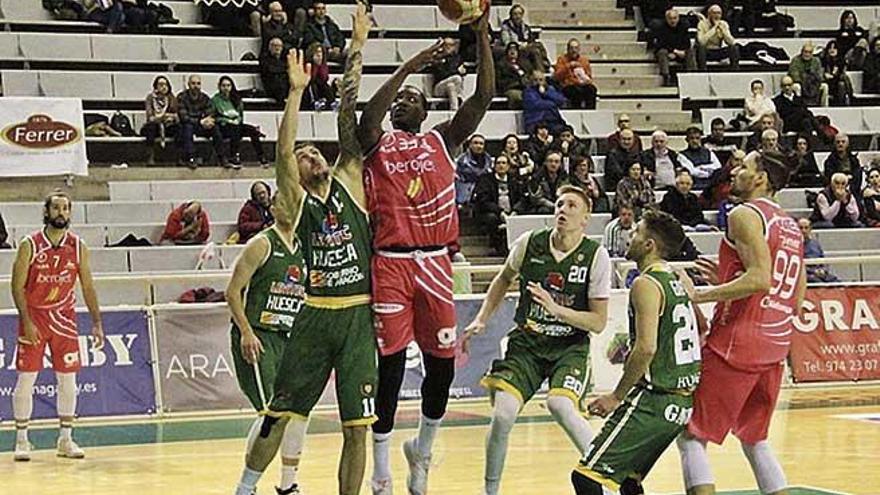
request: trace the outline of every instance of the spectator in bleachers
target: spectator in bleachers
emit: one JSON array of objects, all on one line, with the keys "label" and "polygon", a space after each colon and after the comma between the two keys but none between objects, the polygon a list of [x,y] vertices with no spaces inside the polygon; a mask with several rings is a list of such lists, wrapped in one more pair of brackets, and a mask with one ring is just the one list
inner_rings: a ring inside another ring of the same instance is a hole
[{"label": "spectator in bleachers", "polygon": [[657,130],[652,135],[652,147],[642,152],[639,159],[643,173],[646,179],[658,189],[673,186],[675,182],[676,171],[682,166],[678,158],[678,153],[668,148],[668,136],[665,131]]},{"label": "spectator in bleachers", "polygon": [[569,177],[570,183],[584,190],[592,200],[592,213],[606,213],[610,211],[609,201],[605,190],[600,182],[591,172],[594,167],[592,158],[588,155],[581,155],[573,157],[573,162],[572,171]]},{"label": "spectator in bleachers", "polygon": [[572,159],[576,156],[581,156],[589,154],[589,148],[587,144],[580,141],[574,134],[574,130],[570,125],[566,125],[562,130],[558,137],[551,146],[552,150],[559,152],[562,158],[563,169],[567,172],[571,173]]},{"label": "spectator in bleachers", "polygon": [[782,92],[774,98],[773,102],[783,125],[783,132],[790,132],[812,134],[816,133],[815,118],[813,114],[808,108],[802,97],[798,96],[794,90],[794,80],[786,74],[781,81]]},{"label": "spectator in bleachers", "polygon": [[283,44],[283,50],[286,59],[286,51],[293,48],[300,48],[302,44],[306,19],[306,15],[304,10],[301,11],[302,15],[297,17],[294,23],[289,22],[288,14],[285,11],[281,3],[277,1],[272,1],[268,6],[269,15],[263,18],[261,31],[262,37],[261,55],[267,49],[270,41],[276,38],[280,39]]},{"label": "spectator in bleachers", "polygon": [[560,154],[554,151],[549,151],[545,157],[543,167],[536,172],[531,183],[528,188],[529,204],[529,213],[534,214],[553,214],[557,197],[556,192],[561,186],[569,183],[568,175],[562,168],[562,160]]},{"label": "spectator in bleachers", "polygon": [[509,134],[504,137],[502,142],[504,147],[499,156],[505,156],[508,160],[510,168],[510,173],[514,179],[519,181],[528,180],[535,168],[535,164],[528,151],[524,150],[520,144],[520,140],[516,134]]},{"label": "spectator in bleachers", "polygon": [[[606,138],[607,140],[607,146],[609,150],[619,146],[620,142],[620,135],[623,130],[628,129],[632,130],[631,117],[627,114],[623,113],[618,116],[617,125],[617,130]],[[642,150],[642,143],[636,134],[635,141],[636,151],[641,152]]]},{"label": "spectator in bleachers", "polygon": [[778,12],[776,8],[776,0],[746,0],[742,2],[744,6],[741,21],[747,35],[751,35],[755,27],[768,28],[776,35],[784,33],[788,27],[794,27],[794,20],[791,16]]},{"label": "spectator in bleachers", "polygon": [[744,112],[747,121],[748,129],[753,130],[760,127],[761,119],[766,115],[772,115],[776,113],[776,108],[772,99],[765,94],[765,89],[763,81],[759,79],[755,79],[750,84],[750,93],[745,97]]},{"label": "spectator in bleachers", "polygon": [[274,218],[270,210],[272,193],[271,188],[268,183],[261,181],[255,181],[250,188],[250,199],[246,201],[238,213],[237,230],[239,236],[238,243],[244,244],[255,235],[264,229],[271,226],[274,222]]},{"label": "spectator in bleachers", "polygon": [[197,75],[191,75],[188,80],[188,88],[177,96],[178,104],[178,114],[180,125],[180,136],[183,158],[191,169],[196,168],[194,140],[195,135],[205,137],[212,136],[215,126],[210,97],[201,90],[201,78]]},{"label": "spectator in bleachers", "polygon": [[210,225],[207,213],[196,200],[184,203],[172,210],[167,219],[165,228],[159,242],[168,241],[177,245],[205,244],[210,235]]},{"label": "spectator in bleachers", "polygon": [[470,204],[475,186],[479,177],[493,170],[493,157],[485,151],[485,137],[480,134],[475,134],[469,137],[467,150],[456,159],[455,181],[456,203],[459,205]]},{"label": "spectator in bleachers", "polygon": [[267,96],[275,100],[280,103],[285,103],[289,90],[289,82],[287,74],[287,61],[286,52],[283,41],[277,37],[273,37],[268,43],[268,48],[261,54],[259,63],[262,86]]},{"label": "spectator in bleachers", "polygon": [[679,11],[670,8],[665,14],[665,22],[652,32],[654,49],[660,73],[666,86],[676,86],[670,70],[670,62],[677,62],[684,65],[687,70],[696,70],[696,60],[688,30],[687,22],[681,22]]},{"label": "spectator in bleachers", "polygon": [[626,129],[620,130],[620,140],[617,146],[609,150],[606,156],[604,182],[607,191],[616,190],[619,182],[627,172],[631,164],[640,161],[641,153],[636,145],[639,140],[631,129]]},{"label": "spectator in bleachers", "polygon": [[203,21],[217,28],[228,36],[250,36],[261,37],[261,30],[262,18],[268,14],[262,3],[242,2],[215,2],[210,3],[202,2],[201,7]]},{"label": "spectator in bleachers", "polygon": [[748,139],[746,145],[746,151],[750,152],[758,149],[762,146],[763,135],[764,131],[771,130],[777,130],[778,125],[777,116],[776,114],[765,114],[760,120],[760,126]]},{"label": "spectator in bleachers", "polygon": [[857,196],[850,191],[850,179],[846,174],[838,172],[832,175],[830,184],[818,193],[811,218],[814,228],[839,228],[862,227],[860,220],[861,212]]},{"label": "spectator in bleachers", "polygon": [[336,84],[329,81],[330,71],[326,56],[326,48],[317,42],[313,42],[307,49],[305,53],[306,58],[311,65],[311,77],[308,85],[303,94],[300,109],[306,111],[316,110],[318,111],[335,109],[336,101]]},{"label": "spectator in bleachers", "polygon": [[525,88],[525,82],[527,78],[527,72],[520,60],[520,51],[517,43],[511,42],[506,47],[504,57],[502,57],[496,65],[496,95],[507,97],[508,108],[517,110],[522,108],[523,92]]},{"label": "spectator in bleachers", "polygon": [[585,55],[581,54],[580,43],[576,38],[570,38],[566,46],[566,53],[559,56],[554,67],[554,78],[561,88],[563,93],[573,108],[582,109],[596,109],[597,88],[594,81],[589,59]]},{"label": "spectator in bleachers", "polygon": [[694,182],[688,170],[681,169],[677,175],[675,187],[670,187],[667,191],[659,205],[660,210],[667,212],[677,219],[681,224],[685,231],[710,231],[714,229],[706,219],[698,198],[692,191]]},{"label": "spectator in bleachers", "polygon": [[561,114],[560,109],[566,102],[565,96],[554,87],[548,83],[543,72],[536,70],[531,73],[530,84],[526,88],[523,95],[523,121],[526,133],[531,134],[539,122],[547,125],[552,133],[557,134],[567,125]]},{"label": "spectator in bleachers", "polygon": [[728,161],[731,155],[738,147],[734,144],[729,142],[725,133],[726,129],[726,125],[723,119],[716,117],[710,123],[710,134],[703,139],[703,145],[717,156],[720,162],[725,163]]},{"label": "spectator in bleachers", "polygon": [[520,182],[510,176],[510,163],[508,157],[500,154],[494,161],[494,171],[480,176],[476,184],[473,195],[473,203],[476,220],[483,228],[483,232],[489,235],[491,245],[496,255],[505,257],[507,253],[506,232],[506,221],[509,216],[516,214],[514,208],[521,200]]},{"label": "spectator in bleachers", "polygon": [[530,157],[534,164],[543,164],[545,156],[550,150],[555,140],[554,136],[550,131],[549,126],[543,122],[539,122],[535,127],[534,131],[530,135],[524,146],[524,150]]},{"label": "spectator in bleachers", "polygon": [[847,9],[842,12],[839,21],[839,27],[835,39],[840,52],[841,57],[846,56],[853,47],[862,39],[868,40],[868,32],[858,24],[857,16],[853,10]]},{"label": "spectator in bleachers", "polygon": [[510,43],[516,43],[524,59],[526,73],[535,70],[544,70],[549,69],[546,50],[537,39],[530,26],[524,22],[525,8],[520,4],[513,4],[509,11],[509,17],[502,21],[500,29],[500,39],[502,46],[508,47]]},{"label": "spectator in bleachers", "polygon": [[2,214],[0,214],[0,249],[10,249],[11,247],[8,241],[8,234]]},{"label": "spectator in bleachers", "polygon": [[176,136],[179,130],[178,104],[169,80],[161,75],[154,78],[152,85],[152,90],[145,98],[146,121],[139,133],[146,138],[147,154],[147,163],[152,165],[155,161],[156,140],[161,138],[160,146],[164,148],[166,137]]},{"label": "spectator in bleachers", "polygon": [[125,21],[125,28],[126,32],[135,33],[148,33],[155,32],[158,28],[158,18],[156,13],[148,7],[148,2],[141,0],[114,0],[122,4]]},{"label": "spectator in bleachers", "polygon": [[452,38],[444,38],[446,56],[428,68],[432,76],[434,97],[447,98],[450,111],[457,111],[462,99],[463,79],[467,73],[459,52],[460,41]]},{"label": "spectator in bleachers", "polygon": [[864,215],[867,225],[874,227],[880,227],[880,168],[874,167],[868,171],[868,185],[864,189],[862,194],[864,205]]},{"label": "spectator in bleachers", "polygon": [[698,125],[690,125],[686,131],[686,136],[687,148],[678,154],[678,160],[681,166],[689,172],[697,189],[702,190],[709,185],[712,177],[723,167],[717,155],[702,143],[702,131]]},{"label": "spectator in bleachers", "polygon": [[863,171],[857,155],[850,150],[850,145],[848,136],[843,133],[839,133],[835,136],[834,143],[834,148],[825,161],[823,165],[823,169],[827,185],[831,180],[832,176],[836,173],[843,173],[849,177],[849,184],[857,196],[860,195],[863,185]]},{"label": "spectator in bleachers", "polygon": [[615,200],[616,205],[626,204],[631,206],[638,219],[641,215],[642,211],[646,208],[652,208],[656,207],[656,198],[650,182],[642,171],[642,167],[638,162],[634,162],[629,166],[627,176],[621,179],[617,186]]},{"label": "spectator in bleachers", "polygon": [[792,58],[789,67],[788,75],[792,77],[795,84],[794,89],[796,93],[800,95],[808,106],[828,106],[829,89],[824,77],[824,70],[821,62],[818,57],[814,56],[814,45],[808,41],[803,45],[799,54]]},{"label": "spectator in bleachers", "polygon": [[840,51],[838,43],[834,40],[830,40],[826,45],[822,55],[822,63],[824,74],[824,80],[828,84],[830,96],[830,104],[838,106],[849,106],[853,95],[853,88],[850,76],[846,73],[844,56]]},{"label": "spectator in bleachers", "polygon": [[[809,218],[799,218],[798,225],[804,240],[804,257],[808,259],[813,258],[825,258],[824,251],[818,240],[813,236],[812,229],[812,224]],[[831,272],[830,268],[826,265],[807,264],[805,267],[807,275],[807,281],[810,283],[831,283],[839,281],[838,277]]]},{"label": "spectator in bleachers", "polygon": [[866,58],[863,70],[863,75],[862,92],[868,94],[876,94],[880,93],[880,35],[872,41],[870,52]]},{"label": "spectator in bleachers", "polygon": [[[265,156],[260,140],[262,134],[257,127],[244,123],[244,117],[243,102],[231,77],[224,75],[218,80],[218,91],[211,99],[211,105],[216,124],[212,135],[214,147],[219,159],[219,164],[225,168],[241,169],[241,157],[239,153],[240,140],[244,137],[249,137],[259,162],[266,167],[269,163]],[[229,156],[224,153],[222,143],[222,139],[229,139]]]},{"label": "spectator in bleachers", "polygon": [[652,39],[654,33],[662,27],[665,22],[665,16],[668,11],[674,7],[674,2],[667,0],[639,0],[635,3],[639,9],[645,29],[649,33],[648,40]]},{"label": "spectator in bleachers", "polygon": [[114,0],[82,0],[82,5],[85,11],[85,18],[90,21],[98,23],[105,26],[107,34],[117,32],[124,26],[125,16],[122,2]]},{"label": "spectator in bleachers", "polygon": [[624,257],[630,244],[635,228],[635,216],[633,206],[623,203],[617,203],[615,210],[616,215],[611,221],[606,224],[602,243],[612,257]]},{"label": "spectator in bleachers", "polygon": [[[309,16],[314,14],[313,10],[314,0],[279,0],[286,14],[288,20],[293,19],[294,28],[301,29],[299,30],[304,32],[305,24]],[[261,1],[265,2],[268,0],[263,0]]]},{"label": "spectator in bleachers", "polygon": [[863,69],[868,56],[869,46],[867,39],[860,39],[853,48],[848,51],[845,56],[845,66],[848,71],[856,72],[864,70]]},{"label": "spectator in bleachers", "polygon": [[815,155],[811,147],[811,137],[806,135],[798,135],[795,147],[795,157],[797,160],[797,167],[793,173],[789,182],[790,187],[819,187],[823,186],[825,181],[823,176],[819,170]]},{"label": "spectator in bleachers", "polygon": [[722,10],[719,5],[715,4],[710,6],[705,17],[698,13],[700,20],[697,26],[697,65],[700,70],[706,70],[708,60],[717,61],[729,59],[731,68],[737,69],[739,61],[739,50],[728,23],[722,19]]},{"label": "spectator in bleachers", "polygon": [[752,159],[756,159],[760,153],[771,151],[775,151],[787,155],[790,151],[781,145],[779,133],[774,129],[768,129],[761,132],[761,143],[759,147],[749,152],[746,157],[747,160]]},{"label": "spectator in bleachers", "polygon": [[327,60],[337,63],[344,63],[345,57],[345,38],[341,30],[335,21],[327,15],[327,8],[325,3],[316,1],[313,5],[314,15],[307,21],[304,38],[303,45],[308,46],[315,42],[319,43],[325,48]]}]

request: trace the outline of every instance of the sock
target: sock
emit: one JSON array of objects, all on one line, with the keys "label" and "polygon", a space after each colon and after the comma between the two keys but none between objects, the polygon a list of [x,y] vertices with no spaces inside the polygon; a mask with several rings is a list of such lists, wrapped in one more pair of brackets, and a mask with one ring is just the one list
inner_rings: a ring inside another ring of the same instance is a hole
[{"label": "sock", "polygon": [[685,487],[689,490],[696,486],[710,485],[714,485],[714,480],[709,463],[708,455],[705,442],[696,438],[691,437],[686,432],[679,435],[676,441],[680,454]]},{"label": "sock", "polygon": [[16,443],[28,443],[28,428],[29,422],[16,420],[15,422],[16,426]]},{"label": "sock", "polygon": [[308,422],[295,419],[288,422],[283,435],[280,449],[282,461],[280,489],[284,490],[288,489],[297,483],[297,477],[299,464],[303,449]]},{"label": "sock", "polygon": [[33,392],[38,373],[36,372],[19,372],[15,388],[13,394],[13,415],[16,421],[17,426],[24,425],[25,430],[32,415],[33,407]]},{"label": "sock", "polygon": [[752,445],[742,442],[741,446],[744,453],[750,463],[761,493],[766,494],[779,492],[787,486],[787,481],[780,464],[773,452],[768,442],[765,440]]},{"label": "sock", "polygon": [[257,483],[262,475],[262,472],[255,471],[245,467],[243,471],[238,485],[236,490],[235,495],[250,495],[255,491]]},{"label": "sock", "polygon": [[60,424],[59,435],[59,440],[66,441],[72,441],[72,430],[73,424],[71,421],[61,420]]},{"label": "sock", "polygon": [[391,479],[390,458],[390,442],[392,434],[390,431],[389,433],[373,433],[373,452],[374,470],[372,478],[375,480],[382,480]]},{"label": "sock", "polygon": [[432,419],[422,414],[419,425],[417,441],[417,446],[419,454],[422,459],[430,459],[432,450],[433,443],[440,425],[442,419]]},{"label": "sock", "polygon": [[57,412],[60,417],[74,417],[75,413],[77,400],[76,385],[76,373],[56,373],[57,387]]},{"label": "sock", "polygon": [[562,396],[549,396],[547,399],[547,406],[555,420],[563,429],[575,445],[581,455],[585,455],[590,445],[593,435],[591,428],[585,418],[579,412],[575,406],[574,402],[568,397]]},{"label": "sock", "polygon": [[486,461],[484,477],[484,487],[486,495],[497,495],[499,490],[501,477],[507,453],[509,435],[522,404],[514,395],[501,391],[496,391],[494,395],[494,408],[489,432],[486,443]]}]

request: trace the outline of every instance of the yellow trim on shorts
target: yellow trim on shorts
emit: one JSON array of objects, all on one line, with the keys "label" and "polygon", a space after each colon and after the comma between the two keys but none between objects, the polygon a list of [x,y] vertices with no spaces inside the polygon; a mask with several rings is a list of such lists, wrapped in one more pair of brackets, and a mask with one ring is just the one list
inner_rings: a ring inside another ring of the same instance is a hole
[{"label": "yellow trim on shorts", "polygon": [[377,421],[378,421],[378,417],[374,415],[367,418],[361,418],[353,420],[345,421],[342,422],[342,427],[348,427],[367,426],[371,425]]},{"label": "yellow trim on shorts", "polygon": [[578,408],[581,400],[579,396],[571,390],[563,388],[552,388],[547,393],[548,397],[551,396],[561,396],[570,398],[574,403]]},{"label": "yellow trim on shorts", "polygon": [[370,304],[372,297],[368,294],[356,294],[358,295],[346,296],[307,296],[304,303],[308,306],[321,309],[345,309],[366,304]]},{"label": "yellow trim on shorts", "polygon": [[291,411],[274,411],[269,409],[265,409],[267,410],[260,411],[259,415],[264,416],[269,416],[275,418],[286,418],[296,420],[304,421],[308,421],[308,417]]},{"label": "yellow trim on shorts", "polygon": [[516,397],[522,405],[525,403],[522,393],[512,384],[500,378],[496,377],[486,376],[481,379],[480,384],[482,387],[492,390],[498,390],[510,393]]},{"label": "yellow trim on shorts", "polygon": [[608,488],[615,492],[618,492],[620,488],[620,484],[611,479],[607,478],[601,474],[590,469],[578,463],[575,468],[575,471]]}]

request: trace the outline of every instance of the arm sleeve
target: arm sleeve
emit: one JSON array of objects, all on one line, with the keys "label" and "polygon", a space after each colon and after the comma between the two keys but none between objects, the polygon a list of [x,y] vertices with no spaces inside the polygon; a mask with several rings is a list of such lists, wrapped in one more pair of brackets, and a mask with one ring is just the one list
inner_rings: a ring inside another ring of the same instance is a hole
[{"label": "arm sleeve", "polygon": [[519,237],[515,242],[511,250],[505,263],[505,268],[519,274],[525,257],[527,247],[531,232],[526,232]]},{"label": "arm sleeve", "polygon": [[588,299],[606,299],[610,297],[611,289],[611,263],[609,253],[605,247],[600,246],[597,251],[593,259],[593,265],[590,270],[590,280],[588,292]]}]

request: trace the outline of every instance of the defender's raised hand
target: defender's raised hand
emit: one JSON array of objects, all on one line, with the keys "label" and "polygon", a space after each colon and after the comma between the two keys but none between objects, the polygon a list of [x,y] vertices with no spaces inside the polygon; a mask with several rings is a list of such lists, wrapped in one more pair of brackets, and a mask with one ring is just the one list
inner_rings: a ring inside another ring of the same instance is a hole
[{"label": "defender's raised hand", "polygon": [[290,86],[290,91],[304,91],[308,85],[311,77],[311,63],[304,63],[305,58],[302,50],[291,49],[288,53],[287,58],[288,65],[287,69]]}]

